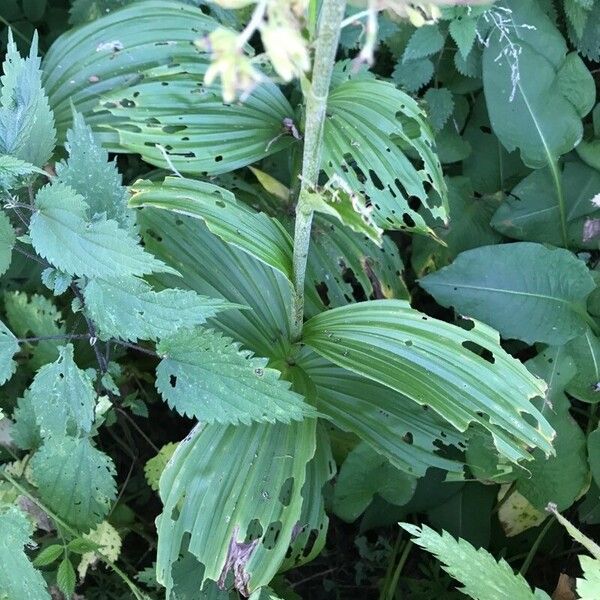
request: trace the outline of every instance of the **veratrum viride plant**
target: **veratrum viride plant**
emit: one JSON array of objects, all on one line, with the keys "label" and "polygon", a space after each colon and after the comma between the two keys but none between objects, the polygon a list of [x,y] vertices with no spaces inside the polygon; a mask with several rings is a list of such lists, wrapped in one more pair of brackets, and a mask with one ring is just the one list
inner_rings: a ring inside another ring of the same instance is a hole
[{"label": "veratrum viride plant", "polygon": [[[326,563],[343,548],[327,543],[330,524],[362,522],[356,531],[360,573],[385,571],[370,587],[381,600],[465,596],[483,600],[550,598],[537,582],[523,578],[549,529],[566,538],[558,523],[595,558],[581,555],[576,589],[581,598],[600,598],[599,548],[560,514],[580,501],[579,525],[600,523],[597,403],[600,398],[600,109],[596,105],[593,64],[600,60],[600,4],[596,0],[499,0],[495,3],[441,0],[75,0],[68,2],[17,2],[1,20],[7,39],[0,87],[0,599],[105,598],[254,600],[298,598],[304,579],[293,579],[298,567],[325,560],[326,574],[340,569]],[[428,566],[429,552],[463,585],[462,593],[438,569],[421,587],[402,571],[412,550]],[[369,553],[359,534],[379,527],[392,527],[397,544]],[[510,539],[542,525],[523,554]],[[321,595],[305,597],[369,597],[323,587]],[[69,10],[70,25],[48,26]],[[494,546],[491,521],[502,534]]]}]

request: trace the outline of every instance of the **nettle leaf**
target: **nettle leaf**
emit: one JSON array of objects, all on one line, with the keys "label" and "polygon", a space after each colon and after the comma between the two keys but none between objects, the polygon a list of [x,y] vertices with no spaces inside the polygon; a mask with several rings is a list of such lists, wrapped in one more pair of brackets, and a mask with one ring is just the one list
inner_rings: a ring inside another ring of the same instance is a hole
[{"label": "nettle leaf", "polygon": [[415,93],[429,83],[433,77],[435,69],[433,61],[427,58],[407,62],[399,61],[396,65],[392,74],[392,78],[393,82],[408,92]]},{"label": "nettle leaf", "polygon": [[[113,10],[92,22],[70,30],[59,37],[52,45],[44,59],[43,66],[43,83],[55,115],[59,136],[62,140],[72,121],[73,108],[84,116],[87,122],[95,131],[99,123],[107,123],[111,118],[106,112],[94,113],[101,99],[109,92],[126,89],[139,81],[141,73],[148,69],[171,63],[176,56],[178,61],[200,60],[207,61],[191,42],[208,34],[216,26],[216,22],[196,8],[171,0],[145,0],[119,10]],[[163,39],[167,30],[169,35],[169,43],[156,42]]]},{"label": "nettle leaf", "polygon": [[16,240],[16,234],[6,213],[0,209],[0,275],[4,274],[8,269],[10,265],[12,256],[12,250]]},{"label": "nettle leaf", "polygon": [[33,526],[25,514],[12,505],[0,513],[0,530],[2,534],[0,538],[0,588],[4,596],[10,599],[25,598],[29,600],[50,600],[50,595],[47,590],[47,585],[41,573],[34,568],[24,551],[24,547],[32,545]]},{"label": "nettle leaf", "polygon": [[96,395],[92,381],[86,372],[78,368],[73,359],[74,348],[71,344],[59,348],[59,357],[56,362],[43,366],[37,373],[29,389],[29,397],[33,407],[42,437],[64,436],[68,430],[71,434],[75,431],[89,433],[93,424]]},{"label": "nettle leaf", "polygon": [[432,125],[435,131],[441,131],[446,124],[454,111],[454,101],[452,92],[446,88],[431,88],[422,96],[427,103],[428,109],[428,114]]},{"label": "nettle leaf", "polygon": [[237,247],[283,273],[291,282],[292,278],[292,241],[288,233],[277,220],[254,210],[236,199],[233,193],[213,184],[174,177],[167,177],[163,183],[156,183],[140,180],[132,186],[133,195],[129,203],[132,208],[151,207],[167,210],[201,219],[205,222],[210,231],[225,241]]},{"label": "nettle leaf", "polygon": [[25,450],[36,449],[40,446],[42,442],[32,401],[29,390],[25,390],[23,397],[19,398],[15,409],[12,416],[14,422],[10,431],[11,437],[18,448]]},{"label": "nettle leaf", "polygon": [[590,12],[582,31],[581,35],[576,36],[575,43],[580,53],[589,59],[597,62],[600,58],[600,5],[596,1],[590,8]]},{"label": "nettle leaf", "polygon": [[31,218],[30,233],[33,246],[38,253],[63,272],[79,276],[98,277],[110,277],[130,275],[143,275],[154,271],[177,272],[149,254],[115,221],[102,217],[95,219],[89,219],[89,208],[83,197],[64,184],[58,183],[44,186],[37,194],[35,201],[36,210]]},{"label": "nettle leaf", "polygon": [[[412,200],[419,199],[432,218],[443,221],[447,220],[447,207],[444,200],[436,204],[427,196],[426,187],[431,186],[444,197],[445,186],[439,161],[434,151],[433,134],[425,119],[425,114],[413,99],[387,82],[364,78],[347,80],[335,87],[329,95],[327,109],[328,115],[324,127],[324,147],[322,169],[329,178],[337,177],[355,192],[370,200],[373,206],[373,219],[379,226],[389,229],[399,229],[434,235],[423,216],[411,207]],[[420,170],[412,164],[407,153],[416,154],[424,166]],[[377,103],[372,102],[374,97],[378,99]]]},{"label": "nettle leaf", "polygon": [[401,505],[406,504],[412,496],[416,487],[416,478],[396,469],[386,458],[379,454],[367,443],[362,442],[348,454],[337,477],[332,500],[332,511],[343,520],[350,523],[356,520],[370,504],[376,494],[392,504]]},{"label": "nettle leaf", "polygon": [[[305,324],[303,341],[324,357],[342,367],[387,386],[419,404],[429,406],[460,431],[465,431],[471,423],[478,423],[491,434],[500,453],[513,461],[532,459],[526,448],[537,447],[551,455],[554,432],[541,413],[529,400],[544,395],[546,390],[544,382],[532,376],[521,363],[506,353],[500,345],[497,333],[483,324],[473,322],[473,328],[468,330],[430,318],[411,308],[407,302],[396,300],[366,302],[334,309],[313,317]],[[521,415],[528,413],[536,422],[535,426],[525,422]]]},{"label": "nettle leaf", "polygon": [[455,18],[450,22],[448,31],[450,35],[459,49],[461,57],[466,60],[470,53],[475,43],[477,36],[477,21],[480,15],[476,14],[476,16],[472,18],[467,14]]},{"label": "nettle leaf", "polygon": [[588,106],[587,99],[583,104],[574,89],[589,88],[591,75],[586,68],[569,69],[569,90],[559,83],[563,76],[560,72],[565,65],[567,47],[563,37],[539,4],[532,0],[506,0],[504,6],[510,12],[503,14],[495,11],[502,24],[491,31],[483,58],[483,73],[484,89],[493,130],[508,151],[519,149],[524,163],[533,168],[543,167],[554,162],[557,158],[573,149],[581,140],[583,133],[581,109]]},{"label": "nettle leaf", "polygon": [[38,167],[42,167],[51,157],[55,144],[55,132],[53,115],[42,87],[37,33],[33,37],[29,57],[25,58],[21,57],[13,40],[10,30],[5,62],[2,67],[3,75],[0,79],[2,86],[0,90],[0,154],[7,154]]},{"label": "nettle leaf", "polygon": [[204,324],[207,319],[228,308],[240,308],[221,300],[201,296],[190,290],[168,289],[157,292],[145,281],[132,277],[127,278],[97,279],[89,281],[84,289],[85,308],[102,335],[107,338],[114,337],[132,341],[140,339],[154,340],[168,336],[178,329]]},{"label": "nettle leaf", "polygon": [[156,388],[170,405],[181,414],[197,418],[202,422],[237,423],[249,424],[253,421],[283,422],[288,423],[314,414],[312,408],[304,402],[302,397],[289,389],[290,383],[279,379],[279,372],[267,367],[267,359],[254,357],[251,351],[240,349],[240,345],[218,332],[206,329],[183,330],[169,337],[161,339],[157,347],[158,353],[164,357],[157,368]]},{"label": "nettle leaf", "polygon": [[211,327],[215,327],[261,356],[287,356],[290,344],[289,324],[291,285],[283,275],[213,235],[200,220],[153,209],[144,209],[138,212],[140,226],[146,249],[172,266],[176,266],[182,278],[166,275],[153,275],[151,280],[163,286],[191,289],[202,295],[214,298],[222,298],[236,304],[248,306],[250,310],[229,310],[221,312],[209,321]]},{"label": "nettle leaf", "polygon": [[34,174],[44,174],[44,171],[35,166],[30,163],[10,155],[0,154],[0,189],[8,190],[20,184],[25,177]]},{"label": "nettle leaf", "polygon": [[600,594],[600,560],[597,558],[592,558],[585,555],[580,555],[579,558],[583,574],[583,578],[578,578],[576,586],[577,594],[581,600],[592,600]]},{"label": "nettle leaf", "polygon": [[411,60],[427,57],[437,53],[442,49],[444,42],[444,37],[436,24],[416,28],[409,41],[405,49],[403,56],[403,61],[407,62]]},{"label": "nettle leaf", "polygon": [[88,438],[76,438],[68,436],[54,437],[47,439],[31,460],[32,475],[37,486],[39,497],[53,512],[80,531],[86,531],[101,522],[108,513],[111,503],[116,497],[115,472],[112,460],[105,454],[94,447]]},{"label": "nettle leaf", "polygon": [[315,387],[315,404],[320,414],[342,429],[353,433],[370,444],[377,452],[388,459],[392,465],[414,476],[424,476],[430,466],[446,471],[459,474],[463,474],[463,464],[439,454],[440,444],[451,445],[464,450],[465,437],[433,413],[422,408],[405,396],[376,382],[339,367],[322,358],[315,353],[305,350],[298,358],[298,363]]},{"label": "nettle leaf", "polygon": [[459,589],[464,594],[475,600],[504,600],[509,597],[515,600],[550,600],[549,596],[537,588],[534,593],[522,575],[516,574],[504,559],[498,561],[488,552],[482,548],[476,550],[473,546],[463,539],[455,539],[445,531],[440,534],[425,525],[420,528],[403,522],[400,526],[414,536],[413,542],[431,553],[442,562],[442,568],[465,587]]},{"label": "nettle leaf", "polygon": [[127,209],[127,190],[122,184],[122,179],[115,162],[109,162],[108,152],[103,149],[97,137],[86,123],[82,115],[75,112],[72,127],[67,133],[67,140],[65,146],[69,154],[68,161],[62,161],[56,164],[57,181],[68,186],[83,197],[89,208],[89,214],[93,217],[97,215],[104,215],[109,219],[116,221],[122,227],[126,229],[130,228],[134,218],[132,212]]},{"label": "nettle leaf", "polygon": [[518,339],[528,343],[538,342],[559,345],[585,333],[590,318],[586,311],[586,298],[595,288],[595,284],[584,262],[566,250],[546,247],[535,243],[522,242],[511,244],[482,247],[464,252],[449,266],[420,280],[420,285],[443,306],[452,306],[461,314],[480,319],[498,330],[503,337]]},{"label": "nettle leaf", "polygon": [[593,204],[592,200],[600,191],[600,173],[579,161],[565,163],[560,175],[564,192],[563,203],[565,214],[566,237],[562,230],[561,206],[557,201],[551,170],[547,168],[536,170],[518,184],[493,216],[491,225],[502,234],[515,239],[546,243],[562,246],[566,239],[569,249],[597,249],[597,239],[587,240],[584,234],[584,226],[588,219],[600,218],[600,209]]},{"label": "nettle leaf", "polygon": [[19,351],[19,344],[17,339],[2,321],[0,321],[0,385],[4,384],[8,380],[9,380],[16,370],[16,363],[13,358],[15,354]]},{"label": "nettle leaf", "polygon": [[[52,301],[39,294],[34,294],[30,296],[23,292],[7,292],[4,296],[4,302],[8,323],[18,336],[22,338],[31,337],[40,337],[59,336],[66,333],[62,314]],[[37,370],[44,364],[54,361],[58,356],[58,350],[61,340],[46,339],[31,343],[31,356],[29,365],[32,370]]]},{"label": "nettle leaf", "polygon": [[201,584],[208,580],[224,583],[231,578],[236,589],[245,595],[270,582],[284,560],[297,528],[302,509],[302,490],[307,471],[306,466],[315,453],[315,421],[308,419],[288,425],[254,424],[250,426],[198,425],[179,446],[161,478],[160,493],[165,508],[157,522],[158,531],[157,580],[167,588],[167,596],[172,586],[171,568],[180,555],[184,539],[188,538],[187,549],[205,568]]}]

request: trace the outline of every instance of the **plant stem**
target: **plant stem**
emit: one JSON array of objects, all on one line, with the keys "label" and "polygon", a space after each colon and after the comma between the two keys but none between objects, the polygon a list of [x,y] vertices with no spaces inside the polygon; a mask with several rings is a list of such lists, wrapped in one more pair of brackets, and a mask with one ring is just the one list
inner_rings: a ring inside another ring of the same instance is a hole
[{"label": "plant stem", "polygon": [[560,219],[561,235],[564,248],[569,249],[569,241],[567,227],[567,217],[566,212],[564,191],[561,174],[558,162],[558,160],[554,159],[550,161],[549,167],[556,189],[559,212]]},{"label": "plant stem", "polygon": [[292,300],[291,325],[292,340],[297,340],[301,337],[304,311],[304,284],[313,215],[313,209],[307,199],[309,192],[317,186],[322,154],[323,128],[326,112],[327,100],[339,39],[341,23],[345,12],[346,0],[324,0],[322,5],[317,36],[311,83],[306,94],[306,111],[301,186],[296,211],[293,263],[294,289]]},{"label": "plant stem", "polygon": [[543,539],[555,521],[554,517],[551,515],[547,522],[539,533],[536,539],[531,547],[525,560],[519,572],[521,575],[525,576],[532,562]]}]

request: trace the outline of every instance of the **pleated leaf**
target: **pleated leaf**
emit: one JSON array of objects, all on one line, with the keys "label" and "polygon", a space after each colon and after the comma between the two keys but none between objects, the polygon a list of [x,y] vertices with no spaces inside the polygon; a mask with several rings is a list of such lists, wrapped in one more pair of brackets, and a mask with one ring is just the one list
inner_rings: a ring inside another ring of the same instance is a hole
[{"label": "pleated leaf", "polygon": [[[498,333],[478,322],[469,330],[430,318],[411,308],[406,301],[386,300],[361,303],[331,310],[312,318],[305,325],[303,341],[324,357],[342,367],[387,386],[419,404],[429,406],[460,431],[465,431],[471,423],[477,423],[490,432],[500,453],[513,461],[531,458],[527,448],[538,447],[548,455],[553,453],[551,442],[555,434],[543,416],[529,400],[546,394],[546,383],[532,376],[520,362],[508,355],[500,346]],[[525,412],[537,423],[532,425],[522,419]]]},{"label": "pleated leaf", "polygon": [[249,424],[253,421],[283,422],[288,423],[292,420],[299,420],[314,413],[311,407],[305,403],[302,397],[289,389],[290,383],[279,379],[280,373],[274,369],[267,367],[267,359],[254,357],[251,351],[241,349],[239,344],[213,330],[197,328],[193,330],[183,330],[159,341],[157,350],[163,358],[157,369],[157,389],[170,406],[182,414],[197,418],[202,422],[237,423]]},{"label": "pleated leaf", "polygon": [[315,420],[307,420],[289,425],[254,424],[250,426],[198,425],[179,446],[160,480],[160,494],[164,507],[157,523],[158,533],[157,580],[166,586],[168,596],[172,583],[171,567],[179,557],[184,538],[189,538],[187,549],[205,568],[203,581],[229,581],[246,596],[256,589],[269,583],[283,561],[296,532],[302,509],[302,489],[306,476],[306,466],[315,453]]}]

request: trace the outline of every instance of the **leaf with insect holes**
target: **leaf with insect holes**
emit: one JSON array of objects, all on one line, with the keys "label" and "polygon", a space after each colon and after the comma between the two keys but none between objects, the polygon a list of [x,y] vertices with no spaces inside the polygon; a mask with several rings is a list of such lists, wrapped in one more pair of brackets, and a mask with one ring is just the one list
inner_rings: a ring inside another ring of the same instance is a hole
[{"label": "leaf with insect holes", "polygon": [[215,331],[197,328],[193,330],[183,330],[160,340],[157,346],[158,353],[164,357],[157,368],[156,387],[168,404],[180,413],[208,423],[238,423],[249,424],[253,421],[282,422],[288,423],[292,420],[300,420],[315,413],[300,395],[290,390],[290,384],[279,378],[281,373],[267,366],[268,359],[254,357],[250,351],[241,349],[239,344]]},{"label": "leaf with insect holes", "polygon": [[10,599],[50,600],[46,584],[40,572],[33,567],[24,551],[24,546],[32,546],[33,525],[22,511],[13,506],[4,507],[0,514],[0,530],[2,534],[0,538],[0,588],[4,596]]},{"label": "leaf with insect holes", "polygon": [[33,246],[37,252],[55,267],[68,274],[91,277],[111,277],[129,275],[142,275],[155,271],[176,272],[149,254],[124,230],[120,228],[118,223],[105,217],[92,218],[83,197],[61,182],[44,186],[38,193],[35,200],[35,211],[31,218],[30,233]]},{"label": "leaf with insect holes", "polygon": [[205,323],[207,319],[228,308],[239,308],[239,305],[231,305],[225,301],[201,296],[190,290],[168,289],[157,292],[146,282],[137,278],[130,278],[95,279],[88,282],[84,289],[85,308],[98,328],[101,336],[105,338],[113,337],[133,341],[140,339],[153,340],[168,336],[177,330],[183,328],[189,328]]}]

